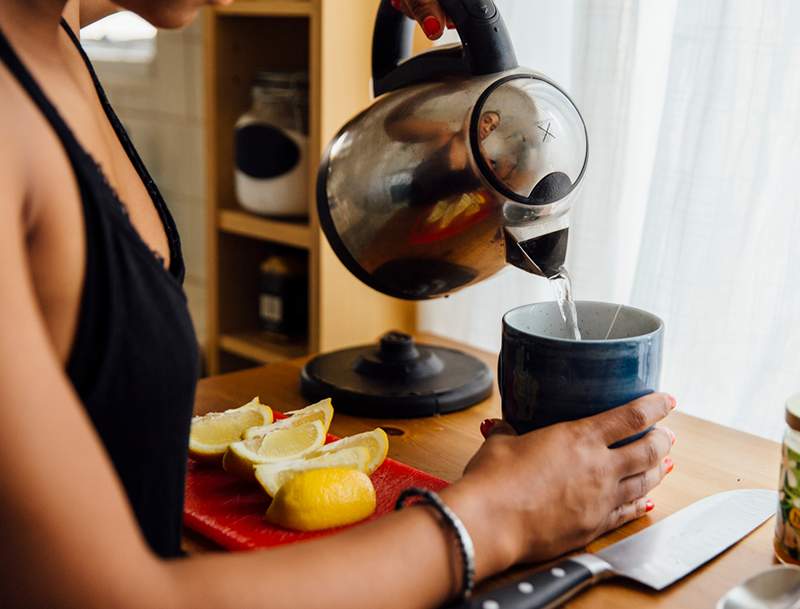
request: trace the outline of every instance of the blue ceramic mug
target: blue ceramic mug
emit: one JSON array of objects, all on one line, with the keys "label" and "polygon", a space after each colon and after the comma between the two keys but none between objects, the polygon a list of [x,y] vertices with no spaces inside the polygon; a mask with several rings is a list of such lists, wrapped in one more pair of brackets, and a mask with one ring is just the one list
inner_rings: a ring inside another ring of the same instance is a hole
[{"label": "blue ceramic mug", "polygon": [[510,311],[503,317],[502,348],[499,360],[498,379],[502,401],[503,418],[521,433],[563,421],[572,420],[596,414],[658,390],[661,367],[664,324],[657,316],[636,308],[601,302],[576,301],[578,324],[583,340],[571,339],[555,302],[545,302],[521,306]]}]

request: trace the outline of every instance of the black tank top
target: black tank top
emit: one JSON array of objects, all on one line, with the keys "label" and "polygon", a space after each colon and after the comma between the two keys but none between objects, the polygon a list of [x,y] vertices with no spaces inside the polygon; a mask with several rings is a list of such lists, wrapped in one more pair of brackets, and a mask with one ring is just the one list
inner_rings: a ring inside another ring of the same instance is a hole
[{"label": "black tank top", "polygon": [[99,100],[127,155],[145,185],[161,219],[169,244],[171,267],[165,270],[163,262],[144,242],[128,218],[125,208],[96,162],[80,144],[0,31],[0,57],[53,128],[68,156],[80,190],[85,231],[86,263],[76,333],[66,370],[122,482],[144,537],[156,553],[165,557],[180,555],[183,496],[189,430],[198,370],[198,349],[182,286],[184,267],[176,228],[162,198],[107,99],[90,63],[66,21],[61,24],[80,52],[93,79]]}]

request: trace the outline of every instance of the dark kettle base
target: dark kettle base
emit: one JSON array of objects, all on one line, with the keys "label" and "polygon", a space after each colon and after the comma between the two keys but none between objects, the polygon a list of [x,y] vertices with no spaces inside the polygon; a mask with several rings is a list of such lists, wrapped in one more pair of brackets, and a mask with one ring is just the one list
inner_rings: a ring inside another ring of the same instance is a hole
[{"label": "dark kettle base", "polygon": [[478,403],[492,395],[493,378],[489,367],[476,358],[456,350],[443,347],[415,344],[410,336],[399,333],[389,333],[381,340],[381,346],[367,345],[337,351],[317,356],[306,364],[301,373],[301,392],[307,400],[316,401],[331,397],[336,411],[351,415],[373,418],[415,418],[460,411]]}]

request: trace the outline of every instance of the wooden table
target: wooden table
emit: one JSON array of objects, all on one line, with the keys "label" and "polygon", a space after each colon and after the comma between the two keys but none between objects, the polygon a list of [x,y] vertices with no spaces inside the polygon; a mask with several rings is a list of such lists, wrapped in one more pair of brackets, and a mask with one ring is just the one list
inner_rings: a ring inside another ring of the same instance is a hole
[{"label": "wooden table", "polygon": [[[669,417],[667,425],[678,435],[672,454],[676,468],[652,494],[656,507],[650,515],[594,542],[588,550],[597,550],[647,526],[703,497],[721,491],[740,488],[776,488],[781,448],[776,443],[680,413],[679,408]],[[331,430],[336,435],[349,435],[381,426],[391,434],[389,456],[450,481],[458,479],[465,464],[482,442],[478,424],[485,418],[501,416],[499,397],[496,393],[479,405],[459,413],[423,419],[401,420],[360,419],[336,413]],[[607,581],[584,593],[566,605],[571,608],[627,608],[654,607],[697,608],[712,607],[724,592],[747,577],[776,563],[771,549],[774,520],[770,520],[730,550],[662,593],[655,594],[617,580]],[[304,360],[296,360],[202,380],[197,388],[196,413],[222,410],[244,403],[257,395],[266,403],[279,410],[297,409],[307,404],[299,392],[299,372]],[[188,532],[184,543],[189,551],[209,551],[212,546]],[[497,356],[456,345],[482,359],[494,369]],[[452,342],[424,335],[420,340],[453,346]]]}]

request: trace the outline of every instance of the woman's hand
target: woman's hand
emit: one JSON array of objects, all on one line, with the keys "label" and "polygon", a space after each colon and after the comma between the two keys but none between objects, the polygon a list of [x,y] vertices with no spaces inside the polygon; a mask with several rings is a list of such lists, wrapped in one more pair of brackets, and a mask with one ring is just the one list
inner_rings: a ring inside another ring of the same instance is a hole
[{"label": "woman's hand", "polygon": [[654,505],[645,497],[674,467],[668,455],[675,435],[665,427],[657,428],[635,442],[611,450],[608,446],[645,430],[667,416],[675,406],[675,399],[665,393],[649,395],[604,413],[577,421],[555,425],[519,436],[505,423],[497,422],[488,434],[487,440],[468,465],[463,480],[452,489],[456,512],[462,504],[469,519],[480,529],[486,521],[492,534],[486,541],[486,531],[479,530],[476,545],[479,561],[481,551],[488,553],[484,567],[489,571],[501,570],[520,560],[543,561],[586,544],[598,536],[646,513]]},{"label": "woman's hand", "polygon": [[426,35],[430,40],[435,40],[441,37],[445,27],[453,28],[453,24],[447,17],[444,11],[437,0],[391,0],[392,6],[418,22]]}]

